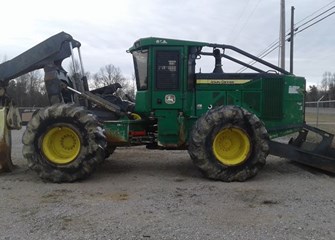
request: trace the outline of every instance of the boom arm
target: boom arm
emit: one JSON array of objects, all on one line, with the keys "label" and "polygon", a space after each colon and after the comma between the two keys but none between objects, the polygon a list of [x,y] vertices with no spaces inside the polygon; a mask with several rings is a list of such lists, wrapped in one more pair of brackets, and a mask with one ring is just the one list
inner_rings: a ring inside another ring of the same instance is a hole
[{"label": "boom arm", "polygon": [[73,48],[77,47],[79,48],[81,44],[77,41],[72,38],[72,36],[64,32],[60,32],[35,46],[11,60],[5,62],[0,65],[0,86],[7,86],[10,80],[32,71],[43,68],[48,65],[55,65],[62,70],[61,64],[63,60],[71,55],[70,42]]}]

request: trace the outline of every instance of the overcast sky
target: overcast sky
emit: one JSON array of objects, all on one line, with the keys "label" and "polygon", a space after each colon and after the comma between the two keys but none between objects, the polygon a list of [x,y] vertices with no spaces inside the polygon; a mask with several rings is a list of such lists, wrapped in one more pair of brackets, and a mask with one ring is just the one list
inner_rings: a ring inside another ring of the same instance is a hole
[{"label": "overcast sky", "polygon": [[[55,1],[25,0],[20,1],[11,0],[1,2],[0,24],[1,28],[0,47],[0,60],[5,57],[10,59],[49,37],[61,31],[65,31],[81,42],[83,59],[86,71],[97,72],[103,65],[112,64],[119,67],[124,75],[131,76],[133,71],[132,58],[126,51],[138,38],[154,36],[234,45],[253,54],[257,55],[271,43],[279,37],[279,12],[280,0],[163,0],[120,0],[70,1],[59,0]],[[296,36],[295,41],[295,74],[306,77],[308,84],[319,84],[325,71],[335,72],[335,14]],[[335,2],[330,0],[286,0],[286,29],[289,29],[290,15],[290,9],[292,5],[296,8],[296,23],[331,2]],[[277,64],[278,50],[265,59]],[[286,59],[286,69],[289,69],[289,46],[287,42]]]}]

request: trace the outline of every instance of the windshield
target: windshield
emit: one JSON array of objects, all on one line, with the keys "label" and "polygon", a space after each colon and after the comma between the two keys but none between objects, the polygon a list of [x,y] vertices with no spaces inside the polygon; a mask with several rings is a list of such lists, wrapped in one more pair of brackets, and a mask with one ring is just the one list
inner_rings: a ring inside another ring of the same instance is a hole
[{"label": "windshield", "polygon": [[135,51],[132,53],[133,55],[134,62],[135,72],[137,87],[138,90],[146,90],[148,87],[148,50],[138,50],[140,51]]}]

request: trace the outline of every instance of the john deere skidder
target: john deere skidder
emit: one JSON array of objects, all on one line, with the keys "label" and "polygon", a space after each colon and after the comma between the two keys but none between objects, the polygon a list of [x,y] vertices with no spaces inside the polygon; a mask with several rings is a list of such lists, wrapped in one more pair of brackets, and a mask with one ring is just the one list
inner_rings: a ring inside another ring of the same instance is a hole
[{"label": "john deere skidder", "polygon": [[[54,182],[70,182],[87,177],[116,147],[144,145],[149,149],[184,149],[188,151],[195,165],[209,178],[225,181],[243,181],[256,175],[263,166],[269,153],[335,173],[334,151],[331,147],[333,135],[305,124],[304,117],[304,108],[305,80],[235,47],[228,45],[157,38],[144,38],[137,41],[128,51],[133,57],[135,70],[137,90],[135,102],[119,96],[121,85],[115,84],[90,91],[87,82],[81,62],[80,43],[62,31],[13,59],[0,65],[0,109],[1,167],[3,171],[11,168],[10,151],[10,129],[18,127],[18,114],[5,90],[10,80],[30,71],[43,68],[45,73],[45,84],[50,102],[50,106],[35,112],[27,126],[23,138],[23,155],[27,160],[30,168],[37,172],[41,178]],[[74,79],[69,79],[61,65],[64,59],[73,55],[73,48],[78,48],[82,76],[75,75]],[[222,69],[221,59],[229,60],[249,69],[249,73],[232,73]],[[210,73],[198,72],[197,62],[203,57],[211,56],[216,65]],[[305,142],[309,130],[322,136],[321,142],[314,144]],[[296,132],[298,136],[285,144],[270,139]],[[246,63],[240,59],[252,60],[258,63],[257,67]]]}]

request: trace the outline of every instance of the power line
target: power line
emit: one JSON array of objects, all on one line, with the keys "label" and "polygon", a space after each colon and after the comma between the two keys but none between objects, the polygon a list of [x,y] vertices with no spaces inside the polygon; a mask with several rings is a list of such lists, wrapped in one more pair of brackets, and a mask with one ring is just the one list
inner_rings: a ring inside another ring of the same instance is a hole
[{"label": "power line", "polygon": [[298,24],[311,17],[317,13],[318,12],[324,9],[333,3],[335,3],[335,0],[333,1],[332,1],[324,6],[317,10],[311,14],[302,19],[295,24]]},{"label": "power line", "polygon": [[[279,41],[275,44],[277,45],[272,46],[272,48],[267,49],[267,51],[263,54],[259,56],[256,56],[261,59],[265,57],[271,53],[275,50],[279,48]],[[246,70],[249,67],[243,67],[236,72],[240,73]],[[248,63],[248,64],[252,66],[253,65],[258,61],[253,60]]]},{"label": "power line", "polygon": [[[262,59],[268,55],[279,47],[279,40],[276,40],[274,41],[260,53],[257,56],[257,57]],[[248,68],[246,67],[242,67],[236,72],[242,72],[246,70]],[[248,63],[249,65],[253,65],[258,61],[253,60]],[[289,33],[288,33],[284,36],[287,37],[291,34]]]},{"label": "power line", "polygon": [[[230,36],[229,39],[231,39],[235,38],[234,36],[233,38],[233,33],[237,31],[237,27],[239,24],[242,18],[245,14],[245,12],[247,8],[247,7],[249,4],[250,0],[248,0],[246,4],[245,6],[244,4],[244,7],[238,18],[240,20],[236,21],[235,22],[235,23],[229,35]],[[231,42],[230,40],[228,41]]]},{"label": "power line", "polygon": [[309,20],[297,27],[295,28],[299,28],[305,25],[319,17],[327,12],[328,12],[332,9],[335,8],[335,6],[332,6],[332,7],[321,13],[313,18]]},{"label": "power line", "polygon": [[261,0],[258,0],[258,1],[251,12],[248,16],[247,19],[246,19],[238,32],[235,37],[234,37],[232,42],[234,42],[239,36],[249,21],[249,20],[255,12]]},{"label": "power line", "polygon": [[[278,45],[275,49],[271,49],[278,44],[279,44],[279,42],[278,40],[274,40],[268,47],[267,46],[264,50],[258,54],[257,53],[257,57],[262,58],[263,58],[269,54],[270,53],[266,53],[269,51],[271,52],[278,48],[279,47]],[[334,0],[311,14],[306,17],[295,24],[297,24],[310,17],[314,15],[321,10],[325,8],[335,2],[335,0]],[[242,68],[237,71],[239,72],[243,72],[248,67],[242,67]],[[249,65],[252,64],[252,65],[256,63],[257,62],[253,60],[248,63]],[[286,36],[289,36],[290,34],[290,30],[287,30]],[[315,17],[316,18],[321,15],[325,13],[324,12]],[[300,27],[306,24],[306,23],[303,24],[299,26]],[[330,9],[326,10],[329,11]],[[335,7],[334,5],[333,7]]]},{"label": "power line", "polygon": [[[333,12],[314,22],[302,29],[298,31],[297,30],[302,27],[323,15],[333,9],[335,6],[332,6],[326,10],[309,20],[303,23],[297,27],[295,29],[296,33],[293,34],[295,35],[305,30],[318,23],[334,14],[335,14],[335,12]],[[279,47],[279,40],[272,42],[267,48],[256,56],[262,59],[263,58],[275,50]],[[298,22],[297,24],[302,22],[304,20],[316,14],[316,13],[334,3],[335,1],[332,1],[323,7]],[[247,67],[243,67],[236,72],[242,72],[247,69]],[[249,65],[253,65],[257,62],[253,60],[248,63]],[[291,35],[289,30],[288,29],[286,36],[287,37]],[[287,42],[290,38],[290,37],[286,39]]]},{"label": "power line", "polygon": [[311,24],[304,28],[298,31],[293,35],[295,35],[305,30],[314,25],[327,18],[334,14],[335,14],[335,12],[333,12],[324,17]]}]

